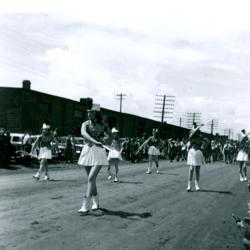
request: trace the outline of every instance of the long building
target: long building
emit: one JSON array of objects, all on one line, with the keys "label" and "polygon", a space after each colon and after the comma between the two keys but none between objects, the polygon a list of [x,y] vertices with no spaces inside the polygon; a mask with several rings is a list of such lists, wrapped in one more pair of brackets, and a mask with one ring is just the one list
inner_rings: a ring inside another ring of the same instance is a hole
[{"label": "long building", "polygon": [[[57,128],[58,134],[63,135],[72,134],[79,135],[82,122],[86,119],[86,107],[85,103],[86,98],[81,98],[79,102],[72,100],[32,90],[30,81],[24,80],[21,88],[4,87],[0,87],[0,127],[6,128],[12,132],[25,132],[27,131],[35,134],[40,132],[42,124],[45,119],[49,121],[54,129]],[[150,119],[130,114],[118,112],[103,108],[101,108],[102,113],[107,121],[110,127],[117,127],[120,131],[122,136],[127,137],[141,136],[144,133],[150,135],[153,128],[159,128],[163,137],[181,138],[188,135],[188,129],[168,124],[164,124]]]}]

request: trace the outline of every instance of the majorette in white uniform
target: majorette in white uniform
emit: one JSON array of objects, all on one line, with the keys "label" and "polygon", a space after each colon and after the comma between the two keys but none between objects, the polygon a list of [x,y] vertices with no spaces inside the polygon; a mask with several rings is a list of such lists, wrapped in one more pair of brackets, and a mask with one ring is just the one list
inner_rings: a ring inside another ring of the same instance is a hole
[{"label": "majorette in white uniform", "polygon": [[[41,175],[43,171],[45,171],[45,175],[44,180],[49,180],[48,169],[48,160],[52,159],[52,147],[51,143],[54,141],[54,137],[50,132],[50,125],[44,123],[42,128],[43,132],[42,135],[38,136],[38,137],[34,143],[31,150],[31,156],[36,157],[40,160],[40,167],[38,171],[33,177],[34,178],[38,180],[39,180]],[[38,149],[39,151],[38,156],[37,153]]]},{"label": "majorette in white uniform", "polygon": [[111,167],[113,164],[115,167],[115,175],[114,182],[119,182],[118,174],[119,170],[119,163],[122,158],[121,154],[122,150],[120,140],[118,133],[119,131],[115,128],[113,128],[111,132],[112,132],[112,136],[111,149],[109,152],[108,156],[109,166],[107,170],[108,176],[108,180],[112,180]]},{"label": "majorette in white uniform", "polygon": [[242,128],[241,133],[242,138],[239,147],[239,151],[236,159],[239,163],[239,167],[240,181],[246,181],[248,180],[247,175],[247,169],[248,155],[249,145],[249,141],[248,137],[249,133],[247,135],[245,129],[243,129]]},{"label": "majorette in white uniform", "polygon": [[85,166],[88,180],[88,186],[86,190],[86,194],[83,200],[82,207],[77,211],[82,214],[88,213],[90,209],[95,210],[99,208],[99,195],[97,191],[97,187],[96,182],[97,176],[102,166],[108,166],[107,154],[103,144],[105,141],[105,136],[108,137],[108,129],[102,121],[102,118],[100,113],[100,107],[95,105],[96,106],[92,106],[92,109],[88,111],[89,120],[84,122],[82,125],[81,132],[87,143],[84,146],[80,155],[78,162],[79,166]]},{"label": "majorette in white uniform", "polygon": [[145,145],[148,145],[149,147],[148,151],[149,163],[148,169],[146,173],[151,175],[152,163],[154,160],[156,167],[156,173],[158,174],[160,173],[159,168],[159,155],[161,154],[160,151],[160,146],[161,148],[163,144],[159,136],[159,132],[158,129],[153,129],[152,133],[154,134],[148,138],[139,148],[137,152],[137,153],[144,148]]},{"label": "majorette in white uniform", "polygon": [[206,163],[205,162],[203,154],[201,150],[200,149],[202,141],[202,137],[201,134],[200,129],[203,125],[202,123],[200,126],[196,126],[196,123],[193,123],[194,127],[193,128],[190,132],[189,139],[189,143],[188,143],[190,148],[188,152],[187,163],[189,166],[188,180],[187,191],[190,192],[191,190],[191,186],[193,177],[193,173],[195,170],[195,188],[198,192],[200,189],[199,185],[200,173],[200,166],[201,166]]}]

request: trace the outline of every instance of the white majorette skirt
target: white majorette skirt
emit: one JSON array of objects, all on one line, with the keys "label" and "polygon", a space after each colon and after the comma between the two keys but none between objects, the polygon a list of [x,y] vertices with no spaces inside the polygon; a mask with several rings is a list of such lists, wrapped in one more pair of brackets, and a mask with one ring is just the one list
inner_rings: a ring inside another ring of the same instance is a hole
[{"label": "white majorette skirt", "polygon": [[113,159],[117,159],[122,160],[122,158],[121,154],[118,150],[114,149],[112,150],[110,150],[108,156],[108,161]]},{"label": "white majorette skirt", "polygon": [[52,150],[46,147],[40,147],[39,152],[38,159],[52,159]]},{"label": "white majorette skirt", "polygon": [[79,165],[84,166],[108,166],[109,164],[107,158],[106,150],[104,148],[96,146],[97,145],[90,146],[86,144],[85,144],[82,149],[78,162]]},{"label": "white majorette skirt", "polygon": [[159,156],[160,154],[159,148],[158,150],[155,146],[150,146],[148,150],[148,155],[154,155]]},{"label": "white majorette skirt", "polygon": [[246,161],[247,163],[248,159],[248,155],[244,150],[240,150],[238,153],[237,157],[237,161]]},{"label": "white majorette skirt", "polygon": [[196,166],[200,166],[204,164],[203,159],[203,155],[201,151],[200,150],[196,150],[192,148],[188,151],[187,164],[187,165]]}]

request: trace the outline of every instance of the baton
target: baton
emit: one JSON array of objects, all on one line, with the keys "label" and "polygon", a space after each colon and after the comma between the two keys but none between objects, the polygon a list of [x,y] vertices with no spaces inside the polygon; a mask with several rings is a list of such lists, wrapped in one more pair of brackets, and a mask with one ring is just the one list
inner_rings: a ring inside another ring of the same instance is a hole
[{"label": "baton", "polygon": [[106,145],[102,145],[102,147],[108,150],[109,151],[115,150],[114,149],[114,148],[110,146]]}]

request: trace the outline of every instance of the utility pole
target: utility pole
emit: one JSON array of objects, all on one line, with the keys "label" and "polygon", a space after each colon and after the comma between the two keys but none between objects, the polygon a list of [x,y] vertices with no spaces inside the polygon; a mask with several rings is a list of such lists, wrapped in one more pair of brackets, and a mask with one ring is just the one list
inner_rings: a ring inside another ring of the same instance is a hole
[{"label": "utility pole", "polygon": [[179,126],[182,127],[183,118],[181,116],[179,119]]},{"label": "utility pole", "polygon": [[122,101],[126,99],[122,98],[126,96],[126,94],[124,94],[120,93],[120,94],[115,95],[118,96],[120,101],[120,111],[119,111],[121,114],[122,110]]},{"label": "utility pole", "polygon": [[125,98],[126,94],[121,93],[116,95],[118,98],[119,96],[120,106],[120,111],[119,109],[120,115],[120,136],[122,136],[123,132],[123,121],[122,106],[122,101],[125,100],[124,96]]},{"label": "utility pole", "polygon": [[193,123],[197,123],[197,126],[200,122],[201,124],[201,113],[195,112],[188,112],[186,113],[187,121],[187,126],[190,130],[192,128],[193,124]]},{"label": "utility pole", "polygon": [[210,130],[210,132],[213,136],[214,130],[218,128],[218,120],[217,119],[213,119],[210,121],[212,122],[206,125],[209,126]]},{"label": "utility pole", "polygon": [[237,135],[238,141],[242,140],[241,139],[241,134],[239,132]]},{"label": "utility pole", "polygon": [[224,129],[224,135],[227,135],[229,140],[231,138],[233,137],[233,130],[230,128],[226,129]]},{"label": "utility pole", "polygon": [[[160,114],[154,117],[161,118],[161,122],[162,124],[165,120],[165,118],[172,119],[173,117],[168,115],[173,115],[174,105],[174,101],[175,96],[169,95],[163,94],[165,95],[156,95],[156,99],[154,100],[159,101],[154,104],[156,105],[155,108],[154,113]],[[167,113],[167,117],[166,115]]]},{"label": "utility pole", "polygon": [[162,124],[164,120],[165,110],[166,96],[165,94],[163,97],[162,113],[161,118],[161,119]]}]

